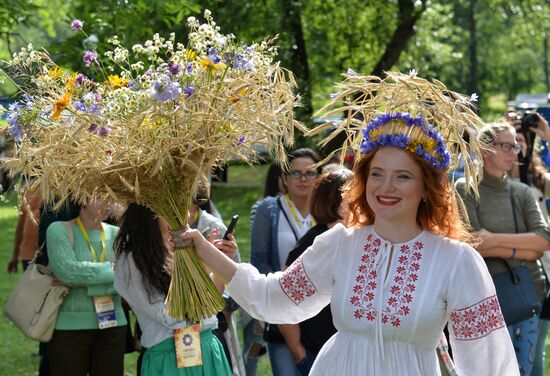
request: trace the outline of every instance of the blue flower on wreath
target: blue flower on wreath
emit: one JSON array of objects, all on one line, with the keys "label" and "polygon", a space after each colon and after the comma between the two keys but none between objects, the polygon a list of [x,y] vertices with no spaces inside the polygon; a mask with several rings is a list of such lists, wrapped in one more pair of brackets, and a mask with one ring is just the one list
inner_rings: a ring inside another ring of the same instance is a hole
[{"label": "blue flower on wreath", "polygon": [[[398,112],[396,113],[385,113],[373,118],[367,127],[362,129],[363,140],[360,145],[361,154],[367,154],[378,148],[382,147],[393,146],[412,153],[423,159],[436,169],[445,171],[450,167],[451,157],[444,140],[434,127],[426,123],[422,117],[413,117],[408,113]],[[415,127],[418,129],[406,129],[409,127]],[[420,136],[415,138],[415,133]]]}]

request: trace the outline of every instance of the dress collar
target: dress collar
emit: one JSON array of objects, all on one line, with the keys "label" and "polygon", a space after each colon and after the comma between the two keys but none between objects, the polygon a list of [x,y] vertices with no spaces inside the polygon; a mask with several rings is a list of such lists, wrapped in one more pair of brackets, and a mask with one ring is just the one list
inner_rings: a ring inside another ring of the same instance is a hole
[{"label": "dress collar", "polygon": [[496,177],[491,175],[484,170],[483,174],[483,178],[481,182],[481,185],[492,188],[499,191],[505,191],[507,190],[508,180],[509,180],[507,174],[506,174],[501,178]]}]

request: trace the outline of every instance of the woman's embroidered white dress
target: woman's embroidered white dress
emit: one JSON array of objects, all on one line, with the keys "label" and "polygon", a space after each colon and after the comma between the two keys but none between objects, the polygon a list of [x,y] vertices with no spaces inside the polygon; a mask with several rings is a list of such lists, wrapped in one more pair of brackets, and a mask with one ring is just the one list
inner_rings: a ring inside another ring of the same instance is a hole
[{"label": "woman's embroidered white dress", "polygon": [[480,255],[468,245],[425,231],[406,243],[393,244],[384,240],[375,233],[373,226],[356,229],[347,229],[338,224],[331,230],[319,236],[308,250],[285,271],[264,276],[249,264],[241,264],[227,287],[233,298],[254,317],[273,323],[296,323],[313,316],[330,302],[335,326],[339,330],[325,345],[319,354],[311,371],[311,375],[440,375],[435,348],[448,320],[453,356],[460,375],[519,375],[515,354],[502,316],[492,280]]}]

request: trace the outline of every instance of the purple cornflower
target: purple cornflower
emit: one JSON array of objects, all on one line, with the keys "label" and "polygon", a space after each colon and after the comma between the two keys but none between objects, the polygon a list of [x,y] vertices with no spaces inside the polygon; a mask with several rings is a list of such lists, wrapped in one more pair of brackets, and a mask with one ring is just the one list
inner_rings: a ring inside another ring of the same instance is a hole
[{"label": "purple cornflower", "polygon": [[103,100],[102,96],[98,93],[94,93],[94,95],[96,102],[101,102]]},{"label": "purple cornflower", "polygon": [[90,67],[90,66],[92,63],[97,61],[97,57],[95,53],[96,52],[90,51],[89,50],[85,52],[83,56],[83,61],[86,67]]},{"label": "purple cornflower", "polygon": [[242,144],[246,141],[246,137],[244,136],[240,136],[237,141],[236,146],[240,146]]},{"label": "purple cornflower", "polygon": [[107,126],[103,126],[99,128],[98,135],[102,137],[105,137],[111,133],[112,129]]},{"label": "purple cornflower", "polygon": [[74,106],[76,110],[82,112],[86,112],[86,106],[83,102],[79,101],[78,101],[76,102],[75,102]]},{"label": "purple cornflower", "polygon": [[80,85],[82,85],[87,79],[87,78],[84,74],[80,73],[78,73],[76,77],[76,83]]},{"label": "purple cornflower", "polygon": [[98,125],[96,124],[91,124],[89,128],[88,127],[88,131],[92,133],[96,133],[97,129],[98,129]]},{"label": "purple cornflower", "polygon": [[195,91],[195,89],[193,85],[188,85],[183,91],[185,99],[188,99]]},{"label": "purple cornflower", "polygon": [[187,63],[186,68],[186,72],[189,74],[193,72],[193,63]]},{"label": "purple cornflower", "polygon": [[208,51],[208,58],[213,64],[217,64],[220,63],[221,59],[217,54],[217,50],[213,47],[211,47]]},{"label": "purple cornflower", "polygon": [[173,62],[169,62],[168,65],[168,69],[171,75],[175,76],[176,75],[180,72],[180,66],[177,64]]},{"label": "purple cornflower", "polygon": [[78,31],[82,30],[84,23],[84,21],[78,19],[74,19],[71,23],[71,29],[74,31]]},{"label": "purple cornflower", "polygon": [[169,100],[175,100],[180,95],[181,90],[178,82],[173,82],[167,77],[161,77],[161,78],[153,82],[151,89],[152,98],[159,102],[165,102]]}]

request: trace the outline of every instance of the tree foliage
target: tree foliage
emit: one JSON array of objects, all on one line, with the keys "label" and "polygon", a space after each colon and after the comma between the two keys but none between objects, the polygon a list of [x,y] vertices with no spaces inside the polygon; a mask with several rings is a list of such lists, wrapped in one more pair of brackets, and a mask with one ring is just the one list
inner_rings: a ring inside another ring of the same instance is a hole
[{"label": "tree foliage", "polygon": [[80,36],[73,34],[67,26],[73,16],[85,21],[87,29],[97,40],[100,48],[110,36],[117,34],[127,46],[149,38],[156,32],[166,35],[175,31],[178,40],[185,41],[184,22],[189,15],[200,17],[203,8],[211,9],[223,32],[232,32],[248,42],[259,41],[268,36],[278,35],[279,57],[283,66],[293,71],[298,79],[303,106],[297,113],[302,120],[309,120],[314,110],[325,103],[334,83],[348,67],[365,74],[376,73],[391,69],[406,71],[416,68],[422,76],[437,78],[454,90],[466,93],[477,91],[483,101],[479,105],[484,109],[490,96],[500,93],[511,99],[519,92],[543,92],[548,90],[547,38],[550,31],[550,3],[544,0],[334,0],[250,0],[245,2],[234,0],[169,0],[158,2],[147,0],[68,0],[4,0],[7,4],[0,8],[0,58],[7,58],[9,53],[30,41],[48,48],[57,62],[74,70],[83,70],[82,50],[85,45]]}]

